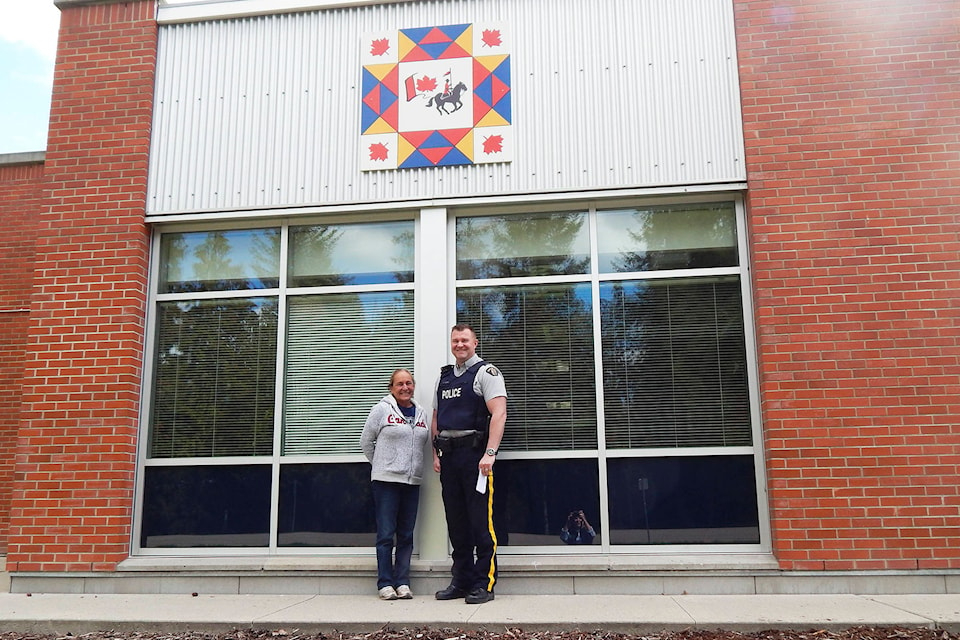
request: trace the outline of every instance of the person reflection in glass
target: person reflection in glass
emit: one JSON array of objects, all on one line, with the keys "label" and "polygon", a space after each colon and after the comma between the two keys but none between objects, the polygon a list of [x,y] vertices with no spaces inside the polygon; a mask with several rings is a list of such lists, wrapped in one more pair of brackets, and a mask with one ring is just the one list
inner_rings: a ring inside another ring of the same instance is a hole
[{"label": "person reflection in glass", "polygon": [[582,510],[573,510],[568,516],[566,524],[561,529],[560,536],[561,540],[567,544],[575,545],[582,544],[587,545],[592,544],[596,535],[595,531],[586,519]]},{"label": "person reflection in glass", "polygon": [[[409,370],[400,368],[393,372],[388,387],[390,392],[371,409],[361,436],[361,449],[371,465],[372,491],[375,505],[377,530],[376,547],[378,570],[378,595],[383,600],[411,599],[413,595],[410,586],[410,565],[413,547],[413,535],[417,516],[425,453],[430,431],[425,411],[413,399],[415,382]],[[394,561],[394,539],[396,537],[396,552]]]}]

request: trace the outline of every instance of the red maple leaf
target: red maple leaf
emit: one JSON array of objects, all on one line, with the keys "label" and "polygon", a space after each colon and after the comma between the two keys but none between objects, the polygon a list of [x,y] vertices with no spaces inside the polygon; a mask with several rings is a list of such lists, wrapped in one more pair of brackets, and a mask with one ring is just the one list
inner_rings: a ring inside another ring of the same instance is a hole
[{"label": "red maple leaf", "polygon": [[374,56],[380,56],[386,54],[389,49],[389,41],[386,37],[381,39],[376,39],[371,42],[371,48],[370,53]]},{"label": "red maple leaf", "polygon": [[483,144],[483,150],[485,154],[498,153],[503,150],[503,138],[499,135],[493,135],[484,139]]},{"label": "red maple leaf", "polygon": [[494,47],[500,46],[502,43],[500,30],[484,30],[482,34],[482,40],[485,46]]},{"label": "red maple leaf", "polygon": [[370,154],[370,159],[376,161],[383,161],[387,159],[389,154],[388,148],[382,143],[370,144],[369,150]]},{"label": "red maple leaf", "polygon": [[425,75],[421,79],[416,80],[416,87],[418,92],[427,92],[435,90],[437,87],[437,83],[436,79]]}]

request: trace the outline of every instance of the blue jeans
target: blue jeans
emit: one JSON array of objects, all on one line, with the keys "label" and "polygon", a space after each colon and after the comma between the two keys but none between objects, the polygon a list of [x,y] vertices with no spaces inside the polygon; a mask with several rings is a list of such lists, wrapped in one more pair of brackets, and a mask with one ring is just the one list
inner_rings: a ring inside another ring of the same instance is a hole
[{"label": "blue jeans", "polygon": [[[377,530],[376,548],[378,569],[378,589],[388,586],[410,585],[410,564],[413,548],[413,535],[419,504],[419,485],[410,485],[399,483],[372,481],[372,490],[375,506]],[[396,550],[394,562],[394,538],[396,538]]]}]

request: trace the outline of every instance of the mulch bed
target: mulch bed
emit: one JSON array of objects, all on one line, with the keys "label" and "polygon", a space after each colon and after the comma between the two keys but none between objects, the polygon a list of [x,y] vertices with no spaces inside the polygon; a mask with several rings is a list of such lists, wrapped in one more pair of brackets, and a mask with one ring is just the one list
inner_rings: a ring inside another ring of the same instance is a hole
[{"label": "mulch bed", "polygon": [[0,633],[0,640],[960,640],[960,634],[927,628],[875,627],[861,626],[838,631],[819,630],[799,631],[772,630],[746,633],[718,630],[695,630],[636,635],[605,632],[601,630],[589,632],[538,631],[526,632],[520,629],[506,629],[502,631],[416,628],[384,628],[373,633],[353,634],[302,634],[294,630],[275,630],[241,629],[219,634],[192,632],[173,633],[103,632],[62,636],[36,634]]}]

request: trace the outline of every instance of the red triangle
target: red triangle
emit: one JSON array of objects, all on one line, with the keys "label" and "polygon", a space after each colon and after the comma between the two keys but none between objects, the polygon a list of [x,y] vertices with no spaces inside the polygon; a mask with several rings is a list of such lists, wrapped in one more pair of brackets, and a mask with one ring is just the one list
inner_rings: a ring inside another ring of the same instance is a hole
[{"label": "red triangle", "polygon": [[430,148],[426,149],[418,148],[419,152],[436,165],[439,162],[451,151],[451,147],[440,147],[438,148]]},{"label": "red triangle", "polygon": [[453,43],[440,55],[438,59],[446,59],[457,58],[472,57],[469,52],[463,49],[460,45]]},{"label": "red triangle", "polygon": [[474,94],[473,101],[474,123],[475,124],[479,123],[493,108],[485,102],[485,101]]},{"label": "red triangle", "polygon": [[389,125],[396,131],[399,127],[399,101],[392,103],[381,116],[382,120]]},{"label": "red triangle", "polygon": [[457,129],[439,130],[439,132],[443,137],[454,145],[458,144],[465,136],[469,134],[472,129]]},{"label": "red triangle", "polygon": [[492,73],[489,69],[474,58],[473,61],[473,82],[475,87],[478,86]]},{"label": "red triangle", "polygon": [[492,101],[495,106],[510,90],[510,86],[505,83],[497,77],[492,77]]},{"label": "red triangle", "polygon": [[392,70],[385,76],[382,82],[388,89],[399,96],[399,66],[394,66]]},{"label": "red triangle", "polygon": [[433,60],[434,57],[419,47],[414,47],[403,57],[402,62],[409,62],[418,61]]},{"label": "red triangle", "polygon": [[432,44],[448,42],[452,41],[451,37],[446,34],[441,30],[437,28],[434,28],[422,38],[418,40],[417,44]]},{"label": "red triangle", "polygon": [[419,148],[434,131],[417,131],[415,132],[405,132],[401,133],[401,136],[412,145],[416,148]]},{"label": "red triangle", "polygon": [[372,109],[375,113],[380,114],[380,86],[378,83],[363,99],[363,103]]}]

